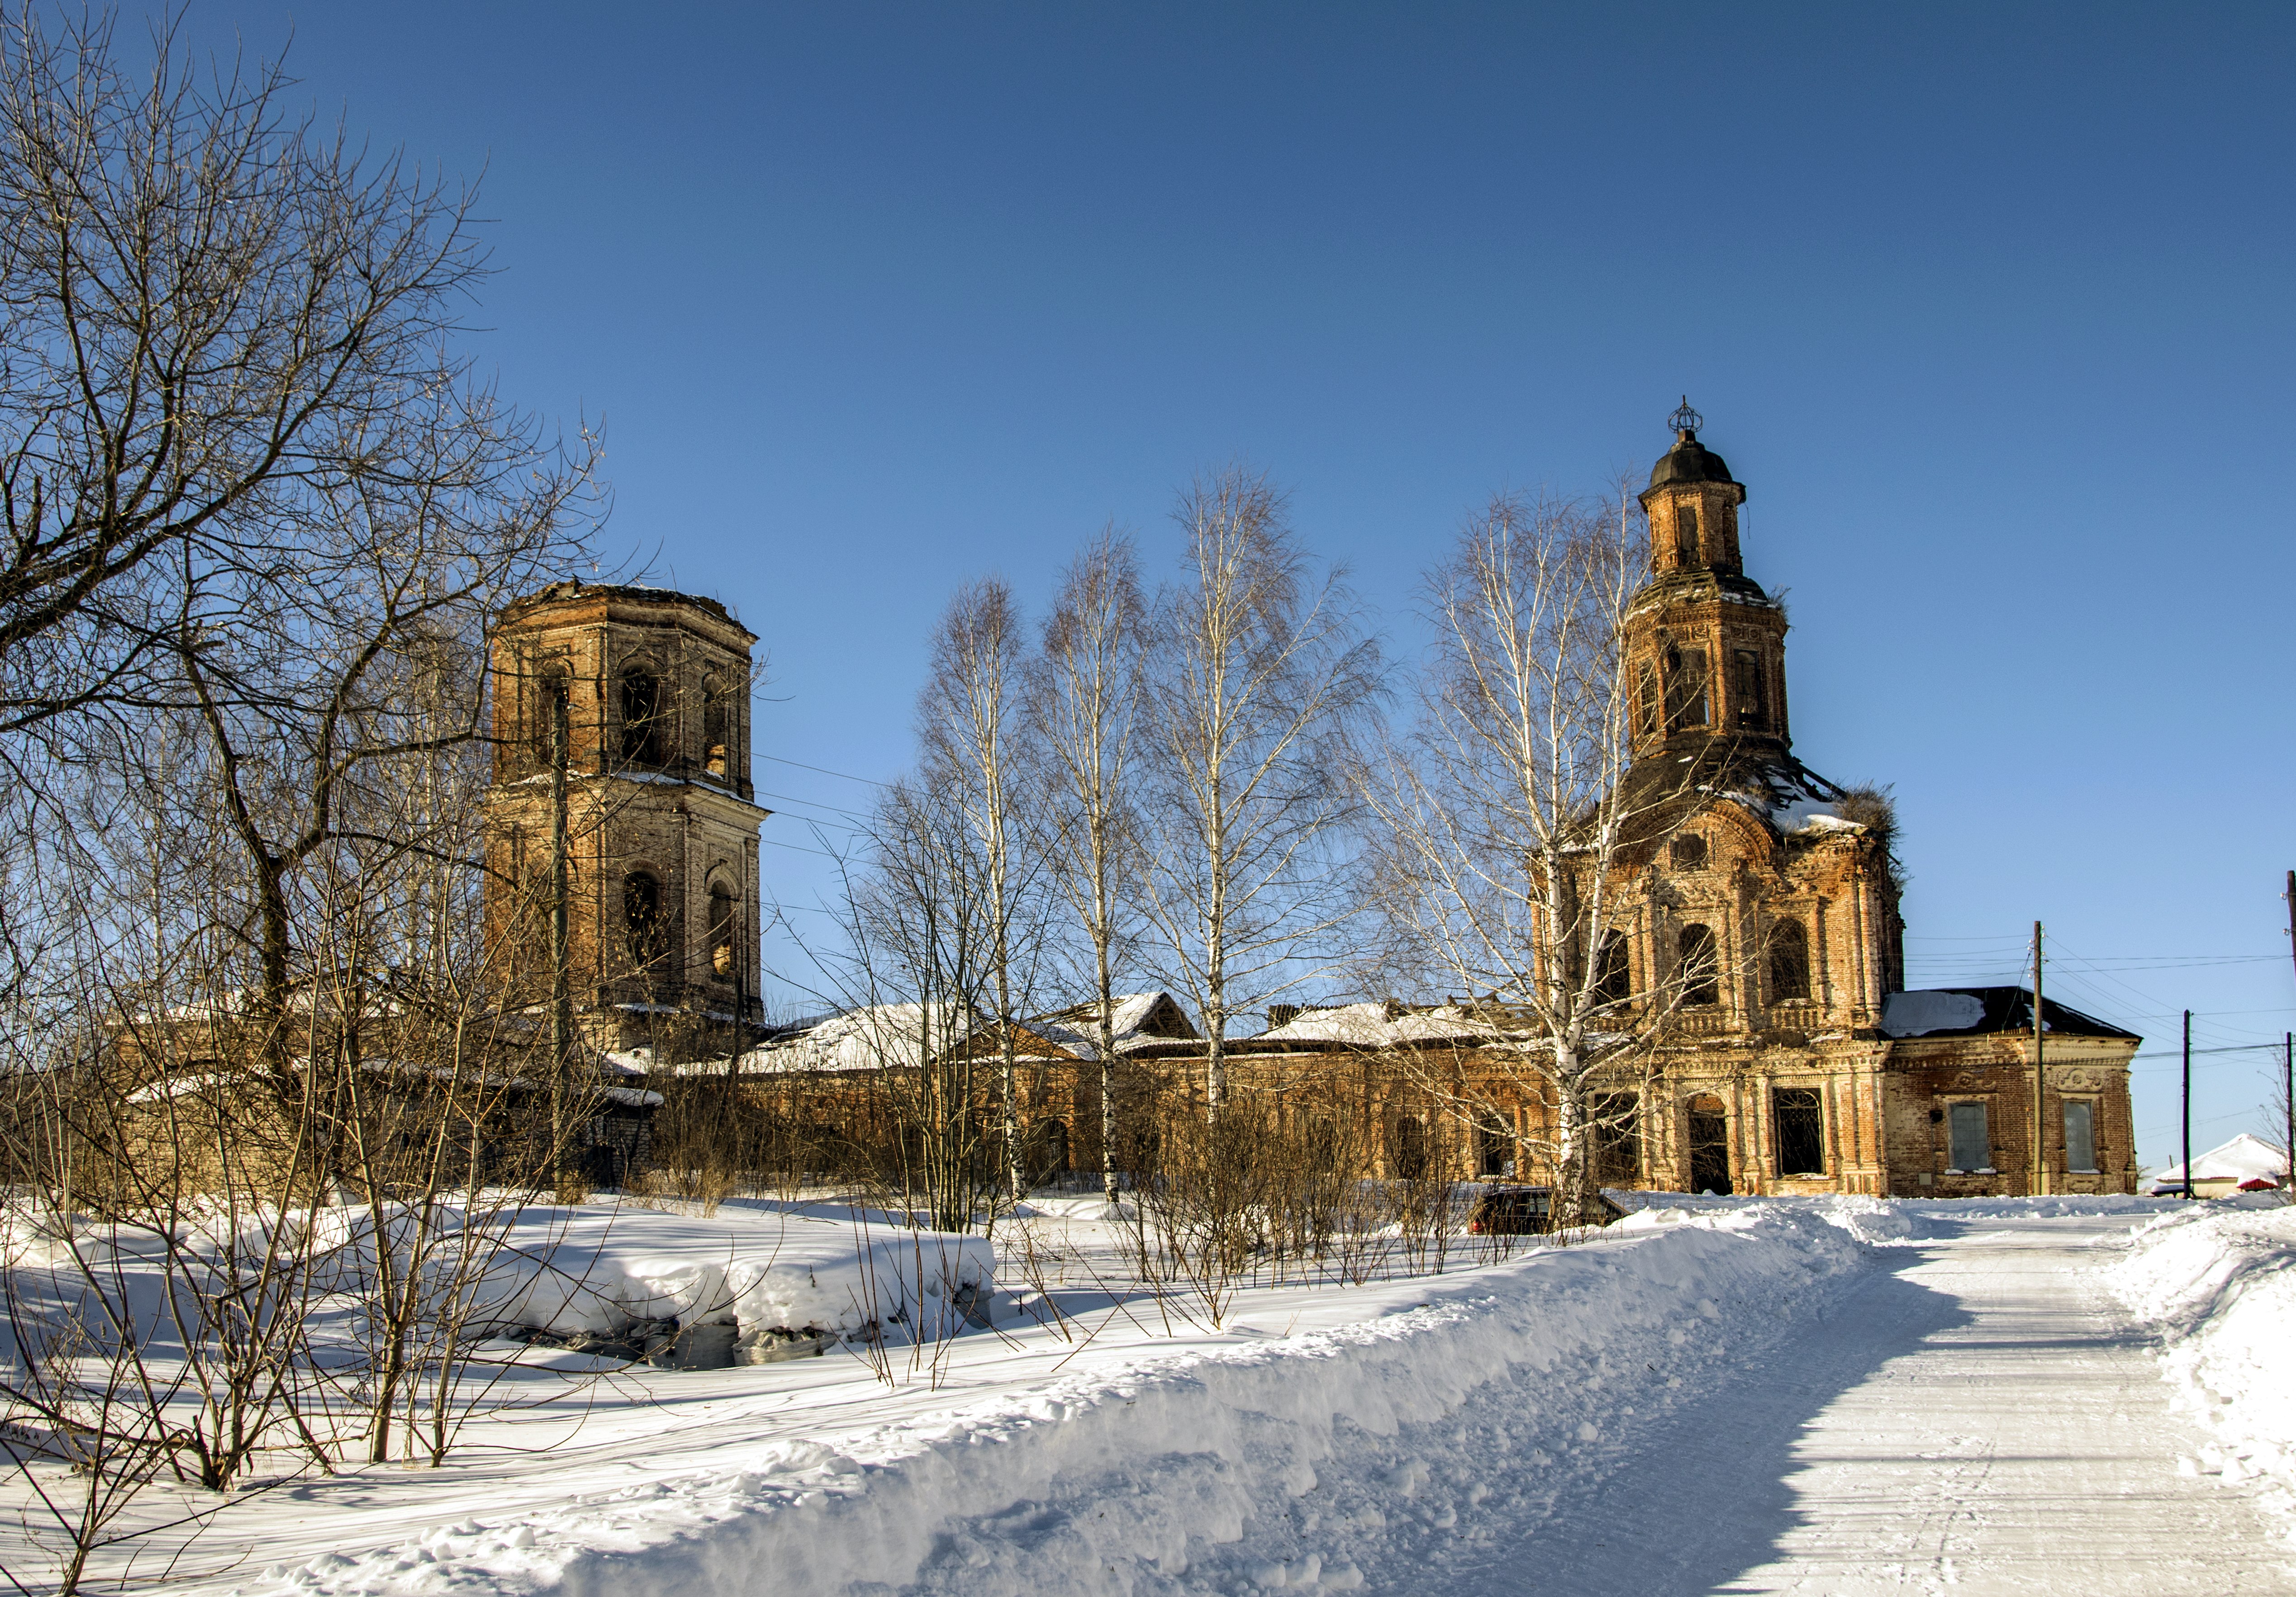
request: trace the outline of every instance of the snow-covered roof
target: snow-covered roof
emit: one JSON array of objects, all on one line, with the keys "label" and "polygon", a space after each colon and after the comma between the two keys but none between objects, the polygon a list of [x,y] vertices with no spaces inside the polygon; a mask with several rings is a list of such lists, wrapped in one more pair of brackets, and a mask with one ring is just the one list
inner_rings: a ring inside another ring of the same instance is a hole
[{"label": "snow-covered roof", "polygon": [[[2287,1175],[2288,1159],[2284,1151],[2250,1134],[2242,1134],[2218,1147],[2193,1159],[2193,1181],[2242,1181],[2256,1177],[2276,1182]],[[2152,1180],[2154,1192],[2183,1183],[2185,1168],[2181,1163],[2159,1174]]]},{"label": "snow-covered roof", "polygon": [[[2032,994],[2023,987],[1992,987],[1954,989],[1933,989],[1885,994],[1879,1029],[1892,1038],[2015,1032],[2030,1033],[2032,1028]],[[2051,1035],[2139,1040],[2133,1033],[2049,999],[2043,1000],[2044,1031]]]},{"label": "snow-covered roof", "polygon": [[[1158,990],[1115,996],[1112,1005],[1111,1031],[1114,1051],[1119,1057],[1150,1044],[1195,1038],[1197,1034],[1183,1008],[1168,991]],[[1097,1058],[1097,1002],[1088,1002],[1053,1012],[1027,1023],[1030,1029],[1086,1059]]]},{"label": "snow-covered roof", "polygon": [[[944,1003],[904,1003],[865,1006],[832,1015],[743,1054],[740,1068],[744,1074],[808,1070],[863,1070],[916,1064],[924,1048],[941,1056],[995,1036],[994,1021],[967,1007]],[[1022,1025],[1014,1028],[1015,1043],[1023,1058],[1073,1058],[1064,1044]]]},{"label": "snow-covered roof", "polygon": [[1286,1022],[1260,1034],[1254,1042],[1335,1042],[1356,1047],[1385,1048],[1420,1043],[1484,1040],[1497,1034],[1488,1023],[1472,1019],[1457,1006],[1447,1005],[1428,1009],[1410,1009],[1390,1014],[1390,1006],[1378,1001],[1305,1010]]}]

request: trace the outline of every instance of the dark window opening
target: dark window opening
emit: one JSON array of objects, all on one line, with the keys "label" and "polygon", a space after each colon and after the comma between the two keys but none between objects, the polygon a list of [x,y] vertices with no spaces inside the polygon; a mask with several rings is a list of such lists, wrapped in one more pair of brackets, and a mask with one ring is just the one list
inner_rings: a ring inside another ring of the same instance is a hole
[{"label": "dark window opening", "polygon": [[1678,561],[1684,565],[1692,565],[1699,562],[1699,519],[1696,505],[1685,502],[1677,504],[1676,510],[1676,534]]},{"label": "dark window opening", "polygon": [[1064,1121],[1054,1118],[1041,1123],[1031,1129],[1028,1138],[1031,1185],[1053,1179],[1068,1172],[1071,1160],[1069,1130]]},{"label": "dark window opening", "polygon": [[1981,1102],[1956,1102],[1948,1107],[1949,1168],[1956,1172],[1990,1171],[1993,1167],[1987,1105]]},{"label": "dark window opening", "polygon": [[545,667],[537,679],[530,733],[533,760],[539,768],[552,768],[560,708],[569,705],[570,697],[570,677],[563,667]]},{"label": "dark window opening", "polygon": [[733,700],[722,680],[713,676],[703,684],[703,766],[708,774],[724,780],[730,779],[734,767],[734,717],[733,713]]},{"label": "dark window opening", "polygon": [[1691,1100],[1686,1118],[1690,1170],[1688,1185],[1692,1193],[1729,1196],[1733,1190],[1729,1170],[1726,1110],[1721,1100],[1710,1094],[1702,1094]]},{"label": "dark window opening", "polygon": [[2072,1173],[2098,1173],[2099,1167],[2095,1148],[2094,1104],[2087,1101],[2065,1101],[2062,1105],[2064,1129],[2065,1169]]},{"label": "dark window opening", "polygon": [[1771,930],[1768,964],[1772,1003],[1807,1001],[1810,995],[1810,976],[1808,938],[1801,922],[1793,919],[1778,921]]},{"label": "dark window opening", "polygon": [[651,874],[638,871],[624,877],[623,901],[627,952],[634,966],[644,972],[657,970],[668,953],[660,883]]},{"label": "dark window opening", "polygon": [[1640,1175],[1639,1101],[1633,1093],[1590,1094],[1587,1106],[1592,1167],[1597,1185],[1622,1186],[1638,1182]]},{"label": "dark window opening", "polygon": [[735,898],[730,889],[719,883],[710,889],[709,925],[709,962],[713,973],[719,979],[731,979],[737,970]]},{"label": "dark window opening", "polygon": [[625,764],[656,766],[664,765],[665,708],[661,680],[645,667],[635,666],[624,669],[620,680],[622,724],[621,748]]},{"label": "dark window opening", "polygon": [[1418,1180],[1427,1174],[1429,1165],[1425,1127],[1417,1117],[1400,1117],[1397,1124],[1395,1173],[1402,1180]]},{"label": "dark window opening", "polygon": [[1736,720],[1741,726],[1758,729],[1766,728],[1767,721],[1766,680],[1759,656],[1755,651],[1741,650],[1734,653],[1733,691],[1736,704]]},{"label": "dark window opening", "polygon": [[1339,1167],[1339,1138],[1332,1121],[1316,1118],[1308,1123],[1306,1134],[1307,1156],[1309,1170],[1317,1175],[1331,1175]]},{"label": "dark window opening", "polygon": [[1682,870],[1699,870],[1706,867],[1709,861],[1709,847],[1707,839],[1699,834],[1686,833],[1675,839],[1670,845],[1671,864],[1675,868]]},{"label": "dark window opening", "polygon": [[1820,1093],[1813,1088],[1780,1088],[1774,1093],[1774,1119],[1778,1173],[1783,1175],[1824,1174],[1824,1116]]},{"label": "dark window opening", "polygon": [[1656,737],[1660,728],[1660,703],[1657,668],[1647,661],[1641,667],[1637,690],[1637,718],[1640,736],[1645,740]]},{"label": "dark window opening", "polygon": [[1603,1003],[1624,1003],[1632,995],[1630,965],[1627,938],[1621,931],[1612,931],[1604,938],[1598,963],[1595,996]]},{"label": "dark window opening", "polygon": [[1677,960],[1683,1004],[1690,1007],[1712,1006],[1719,1003],[1718,962],[1713,932],[1704,925],[1693,923],[1683,926],[1677,935]]},{"label": "dark window opening", "polygon": [[1707,725],[1710,719],[1706,653],[1701,649],[1669,650],[1667,656],[1666,705],[1668,729],[1670,733]]},{"label": "dark window opening", "polygon": [[1476,1174],[1484,1177],[1507,1177],[1514,1173],[1513,1137],[1510,1129],[1502,1122],[1486,1119],[1476,1126]]}]

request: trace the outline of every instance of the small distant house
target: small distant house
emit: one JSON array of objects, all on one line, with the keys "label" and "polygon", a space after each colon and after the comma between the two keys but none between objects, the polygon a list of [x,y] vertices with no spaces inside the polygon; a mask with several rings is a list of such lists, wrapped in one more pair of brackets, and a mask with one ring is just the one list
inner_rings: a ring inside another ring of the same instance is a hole
[{"label": "small distant house", "polygon": [[[2240,1192],[2269,1191],[2286,1187],[2290,1166],[2285,1151],[2252,1135],[2243,1134],[2192,1160],[2192,1196],[2206,1199],[2220,1198]],[[2154,1176],[2148,1190],[2152,1196],[2182,1196],[2185,1188],[2185,1167],[2180,1163]]]}]

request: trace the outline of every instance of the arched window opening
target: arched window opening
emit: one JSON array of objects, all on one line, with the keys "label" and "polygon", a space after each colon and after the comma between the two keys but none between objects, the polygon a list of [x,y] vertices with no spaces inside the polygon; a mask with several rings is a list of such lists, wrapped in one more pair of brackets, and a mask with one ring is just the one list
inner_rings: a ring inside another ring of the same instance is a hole
[{"label": "arched window opening", "polygon": [[1810,975],[1808,935],[1800,921],[1784,919],[1770,929],[1768,970],[1772,1003],[1806,1002],[1810,996]]},{"label": "arched window opening", "polygon": [[536,676],[529,730],[534,764],[541,769],[551,769],[554,758],[554,739],[562,711],[570,705],[570,678],[563,664],[554,663],[545,666]]},{"label": "arched window opening", "polygon": [[624,877],[623,901],[627,949],[633,965],[641,971],[652,972],[659,969],[668,954],[667,930],[660,883],[653,875],[644,872],[634,872]]},{"label": "arched window opening", "polygon": [[1667,657],[1666,706],[1669,732],[1706,725],[1710,717],[1707,660],[1703,649],[1669,649]]},{"label": "arched window opening", "polygon": [[1687,1143],[1690,1167],[1688,1183],[1691,1192],[1729,1196],[1733,1190],[1729,1170],[1727,1111],[1722,1100],[1712,1094],[1695,1095],[1687,1105]]},{"label": "arched window opening", "polygon": [[1811,1175],[1825,1174],[1822,1097],[1816,1090],[1806,1088],[1779,1088],[1772,1094],[1778,1175]]},{"label": "arched window opening", "polygon": [[1719,1003],[1718,962],[1714,935],[1708,926],[1693,923],[1682,926],[1677,937],[1678,975],[1682,985],[1682,1002],[1685,1007],[1714,1006]]},{"label": "arched window opening", "polygon": [[1333,1122],[1328,1118],[1316,1118],[1308,1122],[1305,1137],[1308,1167],[1312,1174],[1327,1176],[1338,1168],[1340,1161],[1339,1136]]},{"label": "arched window opening", "polygon": [[712,676],[703,683],[703,764],[706,774],[721,780],[728,780],[734,768],[734,718],[732,712],[733,699],[722,679]]},{"label": "arched window opening", "polygon": [[1397,1122],[1395,1175],[1401,1180],[1417,1180],[1424,1176],[1428,1170],[1427,1141],[1423,1123],[1417,1117],[1403,1116]]},{"label": "arched window opening", "polygon": [[1674,868],[1685,871],[1702,870],[1707,867],[1710,856],[1708,840],[1702,835],[1693,832],[1680,835],[1672,840],[1670,847],[1670,859]]},{"label": "arched window opening", "polygon": [[1733,694],[1735,704],[1735,717],[1739,725],[1752,729],[1766,729],[1767,723],[1766,677],[1759,653],[1750,650],[1739,650],[1734,654]]},{"label": "arched window opening", "polygon": [[733,979],[740,967],[736,946],[737,921],[734,894],[725,884],[712,884],[709,892],[708,934],[709,966],[714,975],[722,979]]},{"label": "arched window opening", "polygon": [[1622,931],[1613,930],[1604,937],[1598,962],[1596,989],[1598,1000],[1605,1003],[1624,1003],[1631,998],[1632,989],[1628,939]]},{"label": "arched window opening", "polygon": [[1675,521],[1677,555],[1679,563],[1685,566],[1698,564],[1700,558],[1698,510],[1694,504],[1684,501],[1677,504]]},{"label": "arched window opening", "polygon": [[1029,1133],[1029,1177],[1032,1185],[1056,1178],[1069,1171],[1071,1160],[1069,1128],[1063,1120],[1054,1118],[1040,1123]]},{"label": "arched window opening", "polygon": [[1660,700],[1657,668],[1654,665],[1645,661],[1640,668],[1637,685],[1636,717],[1637,736],[1644,740],[1655,739],[1660,731]]},{"label": "arched window opening", "polygon": [[620,677],[622,729],[620,748],[625,764],[656,767],[665,764],[666,720],[663,688],[660,678],[643,665],[626,667]]}]

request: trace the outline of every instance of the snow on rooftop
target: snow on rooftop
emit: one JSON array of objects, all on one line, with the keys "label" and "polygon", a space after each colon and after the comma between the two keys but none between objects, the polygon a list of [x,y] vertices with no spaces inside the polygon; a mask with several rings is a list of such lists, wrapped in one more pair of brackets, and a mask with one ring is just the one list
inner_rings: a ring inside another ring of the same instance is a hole
[{"label": "snow on rooftop", "polygon": [[[2285,1152],[2251,1134],[2243,1134],[2215,1149],[2193,1159],[2193,1181],[2243,1181],[2257,1177],[2276,1182],[2285,1176],[2289,1167]],[[2181,1183],[2185,1179],[2185,1166],[2179,1164],[2161,1172],[2152,1180],[2154,1190]]]},{"label": "snow on rooftop", "polygon": [[1892,1038],[1920,1036],[1932,1032],[1963,1030],[1982,1023],[1987,1011],[1983,999],[1972,994],[1945,991],[1920,990],[1888,994],[1884,996],[1880,1029]]},{"label": "snow on rooftop", "polygon": [[1456,1006],[1447,1005],[1430,1010],[1408,1011],[1391,1018],[1384,1003],[1368,1002],[1332,1007],[1306,1010],[1283,1025],[1261,1033],[1258,1041],[1337,1042],[1365,1048],[1382,1048],[1406,1044],[1485,1038],[1493,1033],[1489,1025],[1472,1020]]}]

